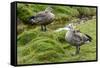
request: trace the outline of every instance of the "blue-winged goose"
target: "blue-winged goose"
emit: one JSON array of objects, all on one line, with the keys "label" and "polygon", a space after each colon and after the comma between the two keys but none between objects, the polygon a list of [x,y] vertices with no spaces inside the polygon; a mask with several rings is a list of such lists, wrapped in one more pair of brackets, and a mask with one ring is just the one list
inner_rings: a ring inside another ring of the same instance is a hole
[{"label": "blue-winged goose", "polygon": [[92,39],[89,35],[82,33],[78,30],[76,30],[74,29],[72,24],[70,24],[66,27],[66,31],[67,29],[68,31],[65,36],[65,40],[72,45],[76,47],[76,51],[75,54],[79,54],[80,48],[80,46],[86,43],[92,42],[91,41]]},{"label": "blue-winged goose", "polygon": [[52,10],[52,8],[50,7],[46,8],[45,10],[38,13],[34,16],[30,17],[29,22],[29,23],[33,24],[37,24],[41,25],[41,29],[42,31],[46,31],[46,25],[47,25],[53,22],[55,17],[55,15],[51,12]]}]

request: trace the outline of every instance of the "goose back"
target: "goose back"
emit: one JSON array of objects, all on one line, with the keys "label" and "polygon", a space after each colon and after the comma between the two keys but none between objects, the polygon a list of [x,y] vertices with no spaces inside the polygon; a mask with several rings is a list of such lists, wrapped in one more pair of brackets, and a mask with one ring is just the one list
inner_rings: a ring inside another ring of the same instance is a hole
[{"label": "goose back", "polygon": [[42,11],[38,13],[37,13],[35,17],[34,18],[34,22],[38,24],[44,25],[48,25],[48,24],[52,23],[55,17],[56,16],[52,13],[48,11]]},{"label": "goose back", "polygon": [[66,41],[75,46],[79,45],[80,46],[88,41],[90,42],[91,37],[88,35],[82,33],[76,30],[72,31],[69,31],[67,32],[65,37]]}]

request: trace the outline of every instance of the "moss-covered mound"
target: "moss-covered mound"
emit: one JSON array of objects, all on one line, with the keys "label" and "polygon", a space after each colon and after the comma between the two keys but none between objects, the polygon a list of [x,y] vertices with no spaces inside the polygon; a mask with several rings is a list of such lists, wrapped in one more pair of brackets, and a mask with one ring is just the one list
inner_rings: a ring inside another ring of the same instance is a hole
[{"label": "moss-covered mound", "polygon": [[17,40],[17,50],[18,64],[35,64],[46,63],[63,62],[77,61],[94,60],[96,59],[96,35],[95,37],[96,33],[96,22],[95,24],[96,20],[94,19],[90,20],[89,20],[84,24],[80,24],[78,27],[79,30],[80,28],[82,32],[85,33],[89,34],[93,39],[91,43],[83,45],[84,46],[81,46],[80,54],[75,56],[70,55],[75,52],[75,47],[72,46],[68,44],[65,40],[65,35],[67,31],[56,32],[48,27],[48,31],[44,32],[40,30],[40,27],[37,27],[33,29],[25,30],[20,34],[18,35]]}]

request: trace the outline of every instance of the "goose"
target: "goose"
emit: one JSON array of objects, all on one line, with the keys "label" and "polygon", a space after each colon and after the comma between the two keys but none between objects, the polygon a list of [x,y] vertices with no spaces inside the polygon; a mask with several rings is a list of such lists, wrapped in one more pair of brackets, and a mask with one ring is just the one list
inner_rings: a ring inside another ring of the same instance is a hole
[{"label": "goose", "polygon": [[80,30],[75,30],[72,24],[70,24],[64,28],[68,31],[67,32],[65,36],[65,40],[70,44],[71,44],[71,45],[76,47],[76,50],[75,55],[79,54],[80,50],[80,46],[82,46],[84,44],[88,43],[92,41],[92,37],[91,37],[87,34],[81,33]]},{"label": "goose", "polygon": [[[80,30],[75,29],[75,25],[78,25],[76,24],[70,23],[72,24],[70,24],[63,28],[60,28],[54,31],[55,32],[59,32],[63,30],[67,30],[66,34],[65,35],[65,41],[71,45],[76,47],[76,51],[74,55],[75,55],[79,54],[80,50],[80,46],[82,46],[84,44],[88,43],[92,41],[92,37],[91,37],[87,34],[85,34],[81,32],[80,31]],[[72,55],[73,55],[73,54],[72,53]]]},{"label": "goose", "polygon": [[55,16],[52,12],[52,8],[51,7],[47,7],[44,11],[38,12],[35,16],[31,16],[29,19],[29,23],[33,25],[36,24],[41,25],[41,29],[42,31],[46,31],[47,29],[46,30],[46,25],[47,25],[53,22],[55,18]]}]

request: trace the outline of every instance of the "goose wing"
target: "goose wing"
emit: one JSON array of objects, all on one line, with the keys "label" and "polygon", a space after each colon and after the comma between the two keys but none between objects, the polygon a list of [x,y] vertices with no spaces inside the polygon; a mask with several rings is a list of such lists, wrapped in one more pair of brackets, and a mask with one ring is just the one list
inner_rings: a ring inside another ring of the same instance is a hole
[{"label": "goose wing", "polygon": [[81,44],[85,43],[86,38],[87,39],[86,35],[80,32],[81,31],[76,32],[78,31],[74,31],[73,38],[72,36],[73,43],[77,45],[81,45]]},{"label": "goose wing", "polygon": [[77,44],[81,44],[83,42],[83,38],[81,34],[82,33],[75,33],[72,39],[73,41],[73,43]]},{"label": "goose wing", "polygon": [[46,15],[45,11],[43,11],[38,13],[37,12],[36,17],[42,17],[46,16]]},{"label": "goose wing", "polygon": [[79,44],[87,43],[89,41],[90,43],[92,39],[89,35],[79,32],[75,32],[73,38],[73,39],[75,43],[81,45]]},{"label": "goose wing", "polygon": [[41,22],[45,22],[47,18],[46,17],[46,13],[44,12],[40,12],[38,13],[37,13],[35,17],[35,21],[39,23]]}]

